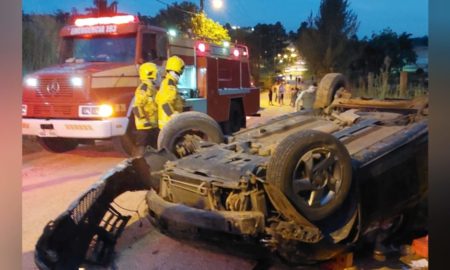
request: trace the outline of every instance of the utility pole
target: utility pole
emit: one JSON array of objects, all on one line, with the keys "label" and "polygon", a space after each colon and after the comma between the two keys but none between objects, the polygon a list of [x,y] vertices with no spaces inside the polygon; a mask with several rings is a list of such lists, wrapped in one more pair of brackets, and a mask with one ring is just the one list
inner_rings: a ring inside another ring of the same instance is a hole
[{"label": "utility pole", "polygon": [[200,12],[203,12],[204,10],[204,0],[200,0]]}]

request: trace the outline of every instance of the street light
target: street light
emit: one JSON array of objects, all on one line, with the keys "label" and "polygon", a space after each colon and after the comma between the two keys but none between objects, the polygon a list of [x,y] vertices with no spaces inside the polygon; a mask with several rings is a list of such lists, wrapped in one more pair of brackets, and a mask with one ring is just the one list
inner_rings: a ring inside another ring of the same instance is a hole
[{"label": "street light", "polygon": [[222,8],[223,5],[223,1],[221,0],[213,0],[212,3],[213,8],[217,10],[221,8]]}]

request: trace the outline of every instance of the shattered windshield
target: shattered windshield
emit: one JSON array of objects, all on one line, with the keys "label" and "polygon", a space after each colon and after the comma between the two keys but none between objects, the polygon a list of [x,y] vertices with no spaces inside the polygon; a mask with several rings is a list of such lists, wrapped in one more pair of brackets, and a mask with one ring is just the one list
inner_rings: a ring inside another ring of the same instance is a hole
[{"label": "shattered windshield", "polygon": [[68,38],[64,40],[64,47],[62,56],[62,60],[66,62],[76,61],[89,62],[134,62],[135,54],[136,39],[134,35],[128,35],[126,36],[122,36],[84,37]]}]

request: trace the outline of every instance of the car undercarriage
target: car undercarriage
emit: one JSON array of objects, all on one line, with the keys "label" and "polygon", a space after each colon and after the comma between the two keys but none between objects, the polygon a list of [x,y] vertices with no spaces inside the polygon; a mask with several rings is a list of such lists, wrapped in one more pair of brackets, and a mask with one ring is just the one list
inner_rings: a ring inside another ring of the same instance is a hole
[{"label": "car undercarriage", "polygon": [[[289,264],[304,264],[327,260],[346,250],[353,248],[356,243],[385,223],[391,223],[393,227],[399,218],[419,204],[427,195],[427,153],[428,137],[427,100],[397,101],[384,101],[337,98],[326,108],[283,115],[252,128],[242,130],[226,137],[223,143],[210,142],[193,126],[193,133],[182,132],[183,139],[171,140],[173,145],[160,145],[159,150],[148,148],[143,156],[126,160],[114,168],[74,202],[69,209],[47,225],[36,246],[35,261],[40,269],[75,269],[82,263],[109,264],[117,238],[123,233],[130,217],[120,214],[111,204],[117,196],[126,191],[148,190],[146,197],[149,219],[161,230],[187,230],[191,233],[216,233],[230,236],[243,242],[251,242],[277,254]],[[187,117],[192,112],[182,113]]]}]

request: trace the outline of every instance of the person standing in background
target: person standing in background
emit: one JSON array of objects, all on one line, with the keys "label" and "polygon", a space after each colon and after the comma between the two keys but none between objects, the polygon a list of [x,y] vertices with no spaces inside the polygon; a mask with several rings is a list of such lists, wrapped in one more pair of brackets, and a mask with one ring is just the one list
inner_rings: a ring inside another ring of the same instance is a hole
[{"label": "person standing in background", "polygon": [[277,80],[272,87],[273,93],[275,96],[275,102],[278,102],[278,90],[279,84]]},{"label": "person standing in background", "polygon": [[273,93],[272,87],[270,87],[269,90],[268,95],[269,101],[269,105],[273,106],[271,105],[273,105],[272,101]]},{"label": "person standing in background", "polygon": [[295,102],[299,91],[299,88],[297,87],[292,87],[291,90],[290,104],[293,108],[295,106]]},{"label": "person standing in background", "polygon": [[280,105],[284,105],[284,96],[286,88],[286,83],[284,82],[282,82],[279,87],[278,90],[278,100]]}]

